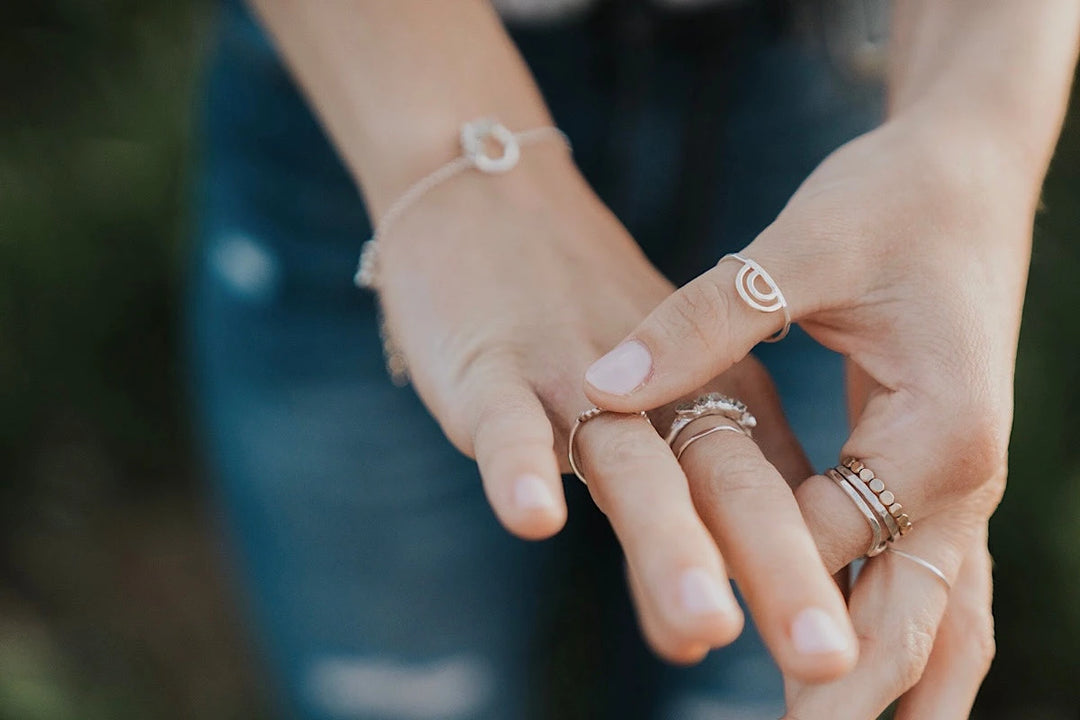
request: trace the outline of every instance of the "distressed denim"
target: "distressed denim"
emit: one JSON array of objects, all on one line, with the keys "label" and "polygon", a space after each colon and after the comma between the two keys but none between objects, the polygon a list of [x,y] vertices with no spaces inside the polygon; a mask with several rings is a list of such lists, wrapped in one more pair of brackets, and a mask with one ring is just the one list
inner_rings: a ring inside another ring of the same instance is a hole
[{"label": "distressed denim", "polygon": [[[530,544],[507,535],[489,511],[474,463],[453,450],[411,389],[394,387],[386,377],[372,298],[350,284],[358,250],[371,231],[356,189],[261,31],[237,3],[222,7],[215,51],[206,74],[188,313],[196,415],[226,543],[256,640],[283,716],[309,719],[438,720],[595,717],[753,720],[779,717],[783,704],[779,674],[751,626],[737,642],[693,668],[666,667],[645,649],[627,598],[620,553],[607,524],[576,480],[569,480],[570,525],[554,540]],[[680,284],[748,242],[773,219],[800,182],[829,151],[879,122],[880,89],[848,79],[812,50],[779,31],[764,11],[742,8],[679,19],[608,12],[514,32],[559,125],[570,135],[581,170],[659,268]],[[779,387],[786,413],[816,467],[832,464],[846,435],[840,358],[819,347],[796,328],[785,342],[758,348]]]}]

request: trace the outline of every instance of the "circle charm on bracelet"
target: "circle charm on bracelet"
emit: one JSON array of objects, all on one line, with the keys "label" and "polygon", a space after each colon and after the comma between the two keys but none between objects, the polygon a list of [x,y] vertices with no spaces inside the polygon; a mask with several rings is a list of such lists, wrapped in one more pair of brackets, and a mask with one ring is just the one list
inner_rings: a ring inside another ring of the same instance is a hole
[{"label": "circle charm on bracelet", "polygon": [[[580,469],[576,461],[575,452],[575,442],[576,436],[580,428],[587,422],[605,413],[624,414],[600,408],[595,406],[578,415],[571,429],[568,440],[568,459],[571,470],[580,481],[587,486],[588,484]],[[640,411],[637,413],[627,413],[630,415],[638,415],[645,419],[651,426],[651,421],[645,411]]]}]

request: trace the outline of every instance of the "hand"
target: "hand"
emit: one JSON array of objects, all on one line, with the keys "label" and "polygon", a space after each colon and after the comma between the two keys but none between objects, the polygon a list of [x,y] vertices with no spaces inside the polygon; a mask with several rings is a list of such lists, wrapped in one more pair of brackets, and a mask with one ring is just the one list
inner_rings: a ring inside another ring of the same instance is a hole
[{"label": "hand", "polygon": [[[838,455],[858,457],[887,483],[916,525],[897,546],[929,559],[952,579],[1003,492],[1012,403],[1012,376],[1037,190],[977,138],[940,138],[914,115],[897,119],[837,150],[804,183],[777,219],[742,253],[766,267],[786,296],[794,319],[816,340],[848,357],[853,432]],[[661,304],[611,355],[592,366],[586,374],[586,394],[600,406],[621,412],[656,407],[721,373],[779,328],[778,315],[751,311],[732,286],[740,264],[731,261],[718,264]],[[795,494],[830,572],[865,553],[870,539],[869,527],[852,502],[826,477],[817,475],[801,484]],[[920,602],[897,606],[891,620],[907,634],[896,652],[864,652],[860,668],[882,663],[895,669],[891,683],[879,687],[874,702],[878,711],[920,676],[927,656],[909,649],[922,647],[916,632],[929,612]],[[872,708],[837,702],[841,717],[870,718]],[[851,610],[855,618],[862,616],[856,593]]]},{"label": "hand", "polygon": [[[973,539],[946,602],[945,587],[938,578],[908,560],[887,552],[869,561],[860,574],[852,596],[853,619],[864,648],[857,668],[839,681],[824,685],[809,685],[790,681],[786,683],[788,720],[843,717],[876,718],[882,706],[908,687],[896,708],[895,720],[967,720],[995,652],[991,607],[992,579],[985,524]],[[920,538],[927,554],[933,554],[933,539]]]},{"label": "hand", "polygon": [[[414,386],[453,444],[478,462],[487,496],[502,524],[521,537],[541,538],[558,531],[566,517],[560,474],[564,470],[569,425],[588,404],[578,381],[586,366],[673,291],[578,174],[560,146],[553,144],[528,148],[515,171],[496,177],[467,172],[424,196],[381,241],[379,286],[388,326],[408,362]],[[583,426],[576,443],[593,498],[609,518],[625,550],[642,624],[656,652],[673,661],[690,662],[737,636],[744,620],[728,583],[728,566],[745,588],[754,616],[779,664],[792,676],[812,682],[837,677],[853,665],[855,641],[842,596],[824,567],[788,486],[777,470],[758,481],[767,486],[753,496],[737,492],[746,478],[740,469],[765,465],[757,445],[739,435],[696,444],[688,457],[720,451],[733,462],[705,469],[690,486],[724,495],[724,503],[710,503],[703,519],[696,513],[685,475],[662,438],[641,418],[604,415]],[[744,398],[767,427],[760,439],[776,464],[806,477],[805,462],[791,438],[763,369],[749,360],[727,374],[720,387]],[[815,642],[824,616],[832,629],[831,643]],[[750,567],[769,567],[769,572],[749,573]]]}]

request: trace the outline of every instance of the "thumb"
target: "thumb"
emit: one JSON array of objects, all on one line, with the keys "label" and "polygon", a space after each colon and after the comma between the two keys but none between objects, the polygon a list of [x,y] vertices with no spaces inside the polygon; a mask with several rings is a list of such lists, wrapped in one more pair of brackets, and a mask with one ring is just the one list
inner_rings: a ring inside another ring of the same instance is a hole
[{"label": "thumb", "polygon": [[698,388],[742,359],[757,343],[770,338],[781,339],[791,322],[813,309],[807,303],[814,296],[804,269],[800,272],[789,255],[775,251],[776,243],[754,243],[741,254],[725,256],[718,264],[668,297],[621,343],[586,370],[585,391],[590,400],[605,409],[626,412],[658,407]]}]

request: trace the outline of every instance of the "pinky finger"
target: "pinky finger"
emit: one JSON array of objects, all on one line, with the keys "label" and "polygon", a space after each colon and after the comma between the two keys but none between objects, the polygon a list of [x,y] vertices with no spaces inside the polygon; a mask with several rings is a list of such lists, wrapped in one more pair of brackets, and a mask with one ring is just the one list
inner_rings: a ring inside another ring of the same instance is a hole
[{"label": "pinky finger", "polygon": [[541,403],[531,388],[511,381],[486,384],[484,390],[470,399],[470,404],[475,409],[471,424],[473,452],[478,463],[487,498],[500,522],[512,533],[526,539],[542,539],[557,533],[565,523],[567,512],[558,463],[554,451],[553,429]]},{"label": "pinky finger", "polygon": [[992,569],[984,530],[965,557],[956,583],[950,595],[942,623],[938,631],[935,644],[922,677],[901,699],[895,716],[896,720],[964,720],[969,717],[979,688],[988,670],[994,654],[993,623],[991,612]]}]

